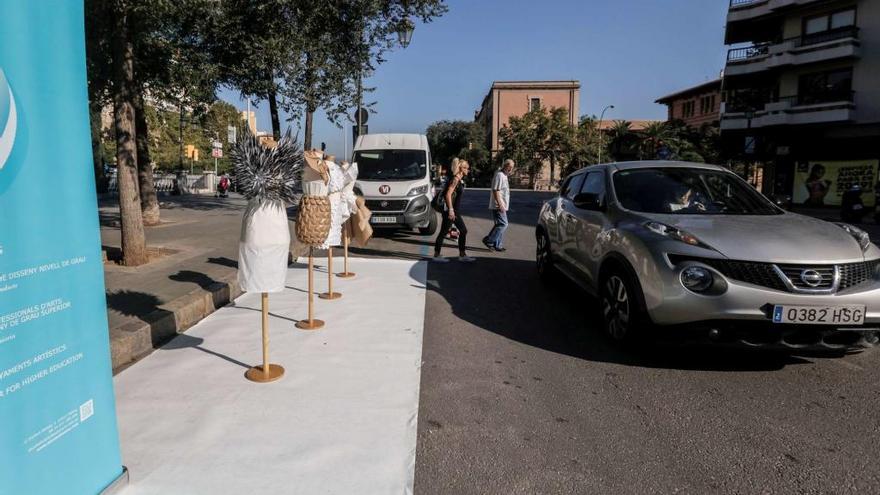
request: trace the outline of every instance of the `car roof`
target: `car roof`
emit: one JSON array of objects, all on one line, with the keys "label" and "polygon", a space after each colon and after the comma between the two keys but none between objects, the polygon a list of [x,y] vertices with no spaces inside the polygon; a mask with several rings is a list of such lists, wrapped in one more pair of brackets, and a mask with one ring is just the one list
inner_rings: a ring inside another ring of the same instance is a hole
[{"label": "car roof", "polygon": [[641,161],[617,162],[606,164],[610,168],[617,170],[644,169],[645,168],[696,168],[712,170],[719,170],[724,171],[728,169],[717,165],[702,163],[679,161],[649,160]]}]

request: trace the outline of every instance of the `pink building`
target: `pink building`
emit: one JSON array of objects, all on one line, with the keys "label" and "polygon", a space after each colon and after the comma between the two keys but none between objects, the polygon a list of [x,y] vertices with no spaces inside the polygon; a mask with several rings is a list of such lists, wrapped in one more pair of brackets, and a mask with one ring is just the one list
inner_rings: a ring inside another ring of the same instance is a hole
[{"label": "pink building", "polygon": [[[484,97],[481,108],[476,112],[475,121],[485,127],[489,142],[489,148],[494,156],[501,148],[499,141],[499,130],[508,123],[511,117],[519,117],[536,108],[567,108],[571,125],[577,125],[580,112],[579,103],[580,81],[568,80],[570,81],[495,81],[488,94]],[[549,178],[549,165],[545,165],[536,182],[536,188],[547,189],[553,187],[554,181],[559,179],[557,169],[557,177]]]}]

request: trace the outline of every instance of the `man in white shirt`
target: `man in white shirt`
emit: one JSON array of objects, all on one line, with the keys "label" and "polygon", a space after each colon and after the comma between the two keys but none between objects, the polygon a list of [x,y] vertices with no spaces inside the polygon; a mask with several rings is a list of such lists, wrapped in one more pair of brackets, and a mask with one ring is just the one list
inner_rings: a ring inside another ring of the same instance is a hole
[{"label": "man in white shirt", "polygon": [[515,165],[514,160],[508,159],[503,162],[502,166],[495,174],[492,181],[489,208],[493,211],[494,227],[483,240],[484,245],[491,250],[501,252],[506,250],[502,245],[503,235],[508,226],[507,213],[509,209],[510,195],[509,181],[508,178]]}]

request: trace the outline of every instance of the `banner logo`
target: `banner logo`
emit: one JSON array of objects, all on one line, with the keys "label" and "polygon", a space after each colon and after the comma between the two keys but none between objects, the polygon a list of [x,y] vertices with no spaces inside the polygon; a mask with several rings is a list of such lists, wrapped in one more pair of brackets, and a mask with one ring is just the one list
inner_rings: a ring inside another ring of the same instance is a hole
[{"label": "banner logo", "polygon": [[0,171],[2,171],[11,153],[16,133],[17,123],[17,117],[15,101],[12,91],[5,77],[4,71],[0,68]]}]

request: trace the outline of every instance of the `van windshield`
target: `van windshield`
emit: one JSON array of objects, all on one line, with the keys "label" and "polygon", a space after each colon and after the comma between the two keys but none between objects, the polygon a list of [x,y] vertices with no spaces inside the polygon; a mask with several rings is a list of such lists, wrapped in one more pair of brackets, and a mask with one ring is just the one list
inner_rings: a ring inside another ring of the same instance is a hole
[{"label": "van windshield", "polygon": [[355,152],[354,160],[358,165],[358,180],[404,181],[415,180],[427,177],[427,159],[426,152],[422,150],[361,150]]}]

